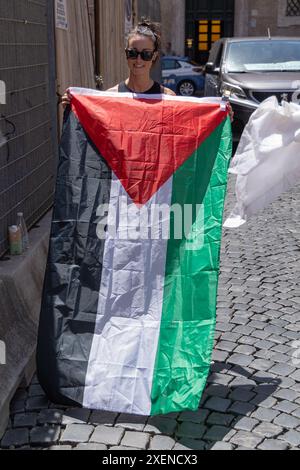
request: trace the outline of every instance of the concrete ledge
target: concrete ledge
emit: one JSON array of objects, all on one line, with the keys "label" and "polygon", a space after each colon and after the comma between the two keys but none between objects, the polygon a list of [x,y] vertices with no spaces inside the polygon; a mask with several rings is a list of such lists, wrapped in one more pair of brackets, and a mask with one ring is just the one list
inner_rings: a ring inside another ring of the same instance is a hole
[{"label": "concrete ledge", "polygon": [[4,360],[0,358],[0,439],[6,428],[9,416],[9,404],[21,382],[29,383],[35,370],[35,356],[37,336],[41,299],[48,249],[52,212],[49,212],[29,234],[30,240],[30,247],[26,255],[7,257],[0,261],[0,339],[5,345],[6,353],[5,364],[1,364]]}]

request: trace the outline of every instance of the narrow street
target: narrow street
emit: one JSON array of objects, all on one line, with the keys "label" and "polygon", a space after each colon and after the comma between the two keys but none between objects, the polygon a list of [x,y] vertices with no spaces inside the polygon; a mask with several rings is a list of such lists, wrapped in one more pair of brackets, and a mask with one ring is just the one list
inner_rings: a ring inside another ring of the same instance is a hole
[{"label": "narrow street", "polygon": [[[281,198],[242,228],[235,231],[224,231],[222,250],[217,317],[216,340],[211,374],[198,412],[187,412],[160,417],[144,418],[78,409],[63,409],[48,402],[35,377],[29,389],[19,389],[12,403],[10,424],[1,442],[1,448],[34,449],[104,449],[202,450],[232,450],[239,449],[284,450],[300,449],[300,280],[300,186]],[[234,204],[234,181],[231,176],[226,206],[226,216]]]}]

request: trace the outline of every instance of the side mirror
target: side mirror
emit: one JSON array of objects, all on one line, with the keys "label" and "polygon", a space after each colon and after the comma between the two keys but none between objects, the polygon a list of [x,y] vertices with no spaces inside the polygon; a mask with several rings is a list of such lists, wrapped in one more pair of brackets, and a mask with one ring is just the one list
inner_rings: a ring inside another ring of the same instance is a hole
[{"label": "side mirror", "polygon": [[205,74],[218,75],[220,71],[220,68],[216,68],[212,62],[208,62],[205,66],[204,71]]}]

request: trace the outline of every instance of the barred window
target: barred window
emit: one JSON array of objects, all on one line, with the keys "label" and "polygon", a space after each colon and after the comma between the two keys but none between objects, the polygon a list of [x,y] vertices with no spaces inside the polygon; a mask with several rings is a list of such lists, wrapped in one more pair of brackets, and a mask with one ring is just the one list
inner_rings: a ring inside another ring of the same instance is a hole
[{"label": "barred window", "polygon": [[290,17],[295,16],[300,16],[300,0],[287,0],[287,3],[286,16]]}]

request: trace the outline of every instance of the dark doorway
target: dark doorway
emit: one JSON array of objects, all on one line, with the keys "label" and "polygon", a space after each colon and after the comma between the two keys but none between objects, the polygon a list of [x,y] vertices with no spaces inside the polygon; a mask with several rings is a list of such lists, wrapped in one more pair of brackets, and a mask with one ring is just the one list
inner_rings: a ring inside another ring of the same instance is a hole
[{"label": "dark doorway", "polygon": [[232,37],[234,33],[234,0],[186,0],[186,55],[200,64],[204,64],[208,61],[209,52],[213,43],[222,37]]}]

